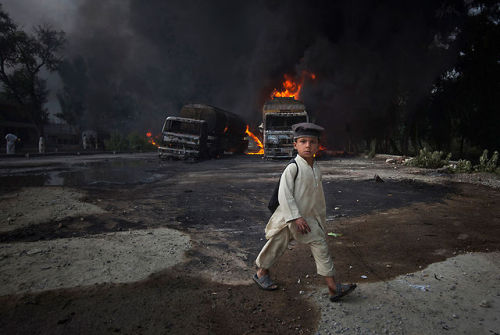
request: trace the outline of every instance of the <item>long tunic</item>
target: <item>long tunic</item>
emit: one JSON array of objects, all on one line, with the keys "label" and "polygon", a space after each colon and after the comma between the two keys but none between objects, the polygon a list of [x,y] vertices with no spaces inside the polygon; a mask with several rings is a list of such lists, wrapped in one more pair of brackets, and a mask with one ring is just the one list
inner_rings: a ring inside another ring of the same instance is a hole
[{"label": "long tunic", "polygon": [[[324,230],[326,219],[326,209],[321,173],[317,163],[315,161],[312,167],[299,154],[295,159],[298,166],[298,173],[296,164],[289,164],[284,171],[281,177],[278,196],[279,205],[269,220],[265,230],[267,239],[271,238],[285,227],[290,225],[290,221],[301,217],[305,219],[308,224],[318,223],[322,230]],[[293,232],[294,229],[289,227]],[[310,234],[305,234],[305,237]]]}]

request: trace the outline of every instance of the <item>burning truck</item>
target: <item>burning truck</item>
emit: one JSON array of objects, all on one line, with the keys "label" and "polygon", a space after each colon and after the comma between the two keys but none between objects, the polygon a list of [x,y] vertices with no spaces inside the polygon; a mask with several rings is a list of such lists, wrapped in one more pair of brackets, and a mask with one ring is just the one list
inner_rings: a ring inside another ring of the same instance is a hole
[{"label": "burning truck", "polygon": [[165,121],[162,130],[162,137],[161,142],[158,148],[159,157],[163,159],[175,158],[176,159],[201,159],[221,157],[225,152],[234,153],[243,153],[247,148],[249,141],[245,140],[246,124],[239,116],[216,107],[204,104],[188,104],[182,107],[179,117],[169,115]]},{"label": "burning truck", "polygon": [[274,96],[273,99],[265,103],[263,107],[263,122],[262,127],[264,143],[264,158],[289,158],[294,156],[293,137],[292,125],[298,123],[305,122],[309,122],[309,118],[304,105],[301,101],[296,100],[292,97],[278,97]]}]

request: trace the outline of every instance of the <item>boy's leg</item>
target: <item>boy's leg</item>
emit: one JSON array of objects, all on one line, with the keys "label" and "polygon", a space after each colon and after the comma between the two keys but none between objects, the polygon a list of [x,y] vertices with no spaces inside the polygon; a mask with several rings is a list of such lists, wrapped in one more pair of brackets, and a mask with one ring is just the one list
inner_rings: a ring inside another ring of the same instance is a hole
[{"label": "boy's leg", "polygon": [[357,286],[353,284],[345,285],[336,283],[335,278],[335,270],[332,258],[330,254],[326,240],[322,240],[313,242],[310,243],[311,251],[315,260],[317,268],[317,273],[323,276],[328,287],[331,302],[332,301],[337,301],[343,296],[348,294],[353,291]]},{"label": "boy's leg", "polygon": [[290,228],[292,236],[299,242],[309,245],[317,267],[317,273],[325,278],[327,285],[329,289],[330,295],[334,294],[336,289],[336,285],[334,277],[335,275],[335,270],[333,261],[326,241],[326,237],[324,231],[316,221],[308,222],[311,231],[307,234],[301,234],[293,224]]},{"label": "boy's leg", "polygon": [[316,264],[318,274],[324,277],[329,291],[330,297],[336,293],[335,270],[333,261],[327,245],[326,240],[322,239],[322,240],[312,242],[309,244]]},{"label": "boy's leg", "polygon": [[285,251],[287,247],[290,240],[290,233],[289,228],[285,227],[278,233],[270,238],[262,249],[257,258],[255,262],[258,268],[257,274],[260,279],[264,275],[268,274],[268,270]]},{"label": "boy's leg", "polygon": [[334,264],[325,239],[318,239],[320,240],[310,242],[309,245],[316,264],[318,274],[325,277],[331,277],[334,282],[335,270]]},{"label": "boy's leg", "polygon": [[329,295],[332,296],[336,294],[336,285],[335,280],[333,276],[329,276],[331,277],[324,277],[329,291]]}]

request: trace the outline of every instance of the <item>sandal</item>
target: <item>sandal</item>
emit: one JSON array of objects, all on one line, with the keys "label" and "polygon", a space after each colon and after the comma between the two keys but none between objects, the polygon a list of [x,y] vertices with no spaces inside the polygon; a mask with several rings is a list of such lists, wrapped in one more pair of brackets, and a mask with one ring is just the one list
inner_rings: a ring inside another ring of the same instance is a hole
[{"label": "sandal", "polygon": [[352,292],[357,286],[356,284],[343,284],[337,283],[336,286],[336,294],[331,296],[330,297],[330,301],[335,302],[336,302],[341,298],[346,295]]},{"label": "sandal", "polygon": [[255,282],[259,287],[260,288],[264,290],[268,290],[270,291],[278,289],[278,287],[271,279],[269,275],[265,275],[260,278],[258,278],[257,274],[254,274],[253,279]]}]

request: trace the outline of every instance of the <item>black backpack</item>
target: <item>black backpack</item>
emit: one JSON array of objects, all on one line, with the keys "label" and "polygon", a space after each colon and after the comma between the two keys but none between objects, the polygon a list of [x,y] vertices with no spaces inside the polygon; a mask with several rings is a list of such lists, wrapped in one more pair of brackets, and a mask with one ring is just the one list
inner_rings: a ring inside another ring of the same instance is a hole
[{"label": "black backpack", "polygon": [[[279,191],[279,187],[281,179],[281,175],[280,178],[274,189],[272,196],[268,204],[268,208],[273,214],[279,205],[278,195]],[[297,172],[294,178],[294,183],[296,179],[299,171],[299,169],[298,165],[295,160],[296,159],[291,159],[288,163],[285,168],[290,164],[294,163],[297,167]]]}]

